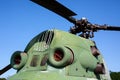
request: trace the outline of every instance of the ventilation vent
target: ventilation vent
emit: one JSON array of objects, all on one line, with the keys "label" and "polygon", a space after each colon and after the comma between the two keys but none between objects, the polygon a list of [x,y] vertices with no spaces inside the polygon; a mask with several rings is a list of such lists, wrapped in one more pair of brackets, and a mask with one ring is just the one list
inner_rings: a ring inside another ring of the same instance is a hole
[{"label": "ventilation vent", "polygon": [[40,35],[39,42],[44,42],[48,45],[50,45],[52,41],[54,34],[54,32],[52,31],[46,31],[44,32]]},{"label": "ventilation vent", "polygon": [[54,35],[54,31],[50,30],[52,31],[45,31],[40,34],[37,40],[37,42],[39,42],[39,44],[36,44],[38,45],[34,47],[34,50],[40,51],[44,51],[44,50],[48,49],[53,39]]}]

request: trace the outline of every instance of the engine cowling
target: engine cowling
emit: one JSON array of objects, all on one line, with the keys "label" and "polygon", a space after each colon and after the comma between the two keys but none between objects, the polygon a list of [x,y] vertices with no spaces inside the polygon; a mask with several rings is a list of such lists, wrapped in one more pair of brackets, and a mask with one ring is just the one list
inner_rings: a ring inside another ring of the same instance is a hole
[{"label": "engine cowling", "polygon": [[61,68],[66,66],[72,64],[73,60],[74,60],[74,56],[72,50],[70,48],[66,47],[55,47],[55,48],[50,50],[50,53],[48,58],[49,60],[50,65],[51,65],[57,68]]},{"label": "engine cowling", "polygon": [[10,63],[12,67],[13,68],[17,70],[21,69],[25,64],[27,60],[27,54],[25,52],[19,51],[15,51],[17,52],[14,52],[11,58]]}]

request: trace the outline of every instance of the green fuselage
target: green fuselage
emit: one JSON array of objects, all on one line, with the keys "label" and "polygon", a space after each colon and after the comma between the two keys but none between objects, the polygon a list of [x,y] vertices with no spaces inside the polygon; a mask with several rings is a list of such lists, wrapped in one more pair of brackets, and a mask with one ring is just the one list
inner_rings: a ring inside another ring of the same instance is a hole
[{"label": "green fuselage", "polygon": [[[22,58],[21,65],[20,64],[12,64],[12,66],[17,65],[19,66],[20,65],[20,67],[14,67],[17,71],[17,73],[9,78],[8,80],[109,80],[107,76],[106,78],[106,73],[102,74],[99,74],[95,73],[95,70],[98,63],[102,63],[104,66],[104,62],[100,53],[97,57],[92,54],[91,49],[92,46],[95,46],[95,43],[92,41],[91,40],[76,36],[77,35],[70,34],[70,33],[58,30],[48,30],[41,33],[32,39],[27,46],[24,51],[27,55],[27,57],[26,58]],[[12,58],[11,61],[14,61]]]}]

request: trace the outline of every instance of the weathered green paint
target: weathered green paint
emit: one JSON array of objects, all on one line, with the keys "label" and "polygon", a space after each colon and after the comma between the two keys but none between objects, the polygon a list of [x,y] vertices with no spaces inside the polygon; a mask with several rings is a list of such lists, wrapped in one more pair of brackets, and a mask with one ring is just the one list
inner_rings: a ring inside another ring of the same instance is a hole
[{"label": "weathered green paint", "polygon": [[[108,80],[104,73],[103,74],[95,75],[94,70],[99,62],[104,64],[101,54],[96,59],[96,57],[92,55],[90,47],[95,45],[93,41],[71,34],[70,33],[58,30],[53,30],[51,34],[50,33],[50,31],[45,31],[42,33],[41,33],[31,40],[30,42],[25,49],[26,54],[27,52],[28,57],[26,63],[15,75],[11,76],[8,80]],[[51,61],[53,61],[53,59],[51,60],[49,59],[51,56],[56,48],[60,48],[63,49],[65,54],[64,55],[63,60],[67,61],[64,64],[64,61],[53,62],[51,66],[50,60]],[[68,64],[72,59],[72,55],[68,53],[71,52],[71,50],[74,58],[72,62],[73,63]],[[48,44],[50,35],[51,35],[54,37],[52,38],[51,36],[52,41],[49,43]],[[65,60],[68,59],[68,61]],[[58,65],[56,65],[56,64],[60,64]],[[64,56],[67,55],[66,57]],[[71,59],[69,59],[70,57]],[[54,67],[54,63],[55,65]]]}]

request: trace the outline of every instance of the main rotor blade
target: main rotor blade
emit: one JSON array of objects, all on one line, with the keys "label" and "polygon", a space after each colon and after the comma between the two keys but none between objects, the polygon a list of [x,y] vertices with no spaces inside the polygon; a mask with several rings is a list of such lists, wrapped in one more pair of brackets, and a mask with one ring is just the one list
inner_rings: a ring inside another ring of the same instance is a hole
[{"label": "main rotor blade", "polygon": [[12,68],[10,64],[8,65],[4,68],[1,70],[0,71],[0,75],[1,75],[7,71]]},{"label": "main rotor blade", "polygon": [[120,27],[116,27],[111,26],[107,27],[106,31],[107,30],[116,31],[120,31]]},{"label": "main rotor blade", "polygon": [[105,30],[116,31],[120,31],[120,27],[112,26],[110,26],[104,25],[96,28],[99,30]]},{"label": "main rotor blade", "polygon": [[71,16],[75,16],[77,14],[75,13],[61,4],[55,0],[31,0],[31,1],[36,3],[50,10],[63,17],[73,23],[75,22],[75,18],[74,20]]}]

